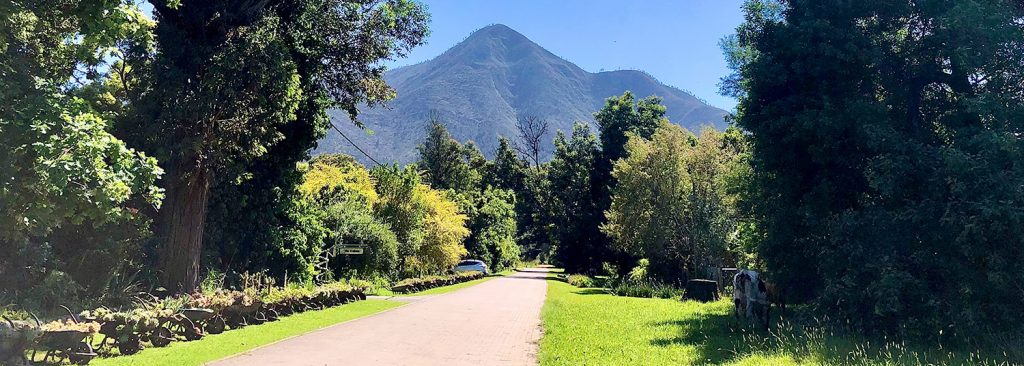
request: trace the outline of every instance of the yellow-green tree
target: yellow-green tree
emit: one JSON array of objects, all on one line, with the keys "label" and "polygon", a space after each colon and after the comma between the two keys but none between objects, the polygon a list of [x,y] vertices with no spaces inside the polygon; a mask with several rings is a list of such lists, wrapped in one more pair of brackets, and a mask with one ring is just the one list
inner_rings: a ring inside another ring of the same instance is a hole
[{"label": "yellow-green tree", "polygon": [[350,194],[361,201],[368,210],[376,203],[378,196],[367,170],[357,163],[347,164],[339,166],[318,162],[314,162],[308,165],[299,189],[305,196],[310,197],[316,195],[346,195]]},{"label": "yellow-green tree", "polygon": [[439,273],[454,267],[467,253],[462,241],[471,234],[466,225],[467,217],[459,212],[457,204],[446,196],[445,192],[432,189],[425,185],[419,185],[416,190],[415,199],[424,209],[422,242],[415,254],[407,263],[409,272],[420,274]]},{"label": "yellow-green tree", "polygon": [[315,207],[316,215],[328,233],[319,245],[323,250],[339,244],[356,244],[364,246],[364,254],[355,256],[339,256],[331,259],[330,266],[335,276],[380,277],[397,277],[398,241],[394,232],[385,223],[375,216],[373,210],[379,199],[369,172],[360,164],[347,155],[327,155],[312,160],[305,171],[303,182],[299,187],[304,201]]}]

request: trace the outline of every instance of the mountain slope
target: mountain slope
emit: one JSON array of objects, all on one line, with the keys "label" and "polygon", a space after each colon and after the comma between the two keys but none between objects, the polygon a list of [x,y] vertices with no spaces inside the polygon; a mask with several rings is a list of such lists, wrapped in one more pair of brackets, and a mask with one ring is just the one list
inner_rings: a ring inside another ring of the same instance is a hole
[{"label": "mountain slope", "polygon": [[[472,140],[489,156],[493,155],[499,135],[514,138],[516,134],[515,122],[518,116],[534,115],[545,119],[552,125],[546,155],[551,156],[550,142],[555,130],[570,131],[574,121],[585,121],[597,130],[592,114],[602,106],[606,97],[620,95],[628,89],[640,97],[655,95],[663,98],[671,121],[693,130],[707,123],[723,129],[725,111],[708,105],[691,95],[678,89],[662,84],[643,72],[630,70],[590,73],[544,49],[517,32],[503,25],[492,25],[479,30],[435,59],[390,71],[384,78],[397,92],[397,98],[389,103],[387,108],[365,109],[359,117],[374,134],[369,134],[353,126],[343,112],[331,113],[336,126],[378,161],[406,163],[417,159],[416,147],[423,137],[428,117],[431,113],[437,113],[455,137],[462,142]],[[330,132],[314,153],[343,152],[351,154],[364,163],[368,160],[334,131]]]}]

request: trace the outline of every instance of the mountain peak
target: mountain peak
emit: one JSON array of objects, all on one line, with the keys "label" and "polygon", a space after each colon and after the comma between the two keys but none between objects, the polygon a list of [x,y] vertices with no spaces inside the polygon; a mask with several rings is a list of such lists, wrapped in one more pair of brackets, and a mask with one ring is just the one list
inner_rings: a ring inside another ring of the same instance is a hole
[{"label": "mountain peak", "polygon": [[[340,127],[354,142],[380,160],[394,162],[410,162],[416,159],[416,145],[422,140],[429,116],[439,116],[455,138],[461,141],[475,141],[487,156],[497,149],[499,136],[512,137],[517,136],[516,119],[522,116],[535,116],[550,122],[550,130],[543,145],[543,156],[548,159],[554,150],[551,140],[556,130],[571,131],[577,121],[597,127],[592,114],[603,106],[606,98],[631,91],[638,97],[656,95],[662,98],[669,120],[695,131],[708,124],[724,129],[725,111],[710,106],[682,90],[663,84],[641,70],[621,70],[595,73],[587,72],[571,62],[550,52],[518,32],[503,24],[492,24],[477,30],[462,41],[436,58],[418,64],[389,71],[384,79],[397,91],[397,97],[385,108],[363,109],[360,118],[375,134],[368,135],[350,123],[339,123]],[[349,141],[330,131],[316,152],[356,152]],[[335,113],[335,118],[346,118],[346,113]],[[361,154],[354,154],[358,159],[363,160]]]},{"label": "mountain peak", "polygon": [[530,48],[541,49],[541,47],[520,33],[505,25],[501,24],[493,24],[477,30],[470,34],[464,41],[451,49],[484,47],[493,49]]},{"label": "mountain peak", "polygon": [[468,36],[467,39],[482,38],[502,38],[512,40],[520,40],[533,43],[528,38],[511,28],[503,24],[492,24],[476,30]]},{"label": "mountain peak", "polygon": [[464,40],[444,53],[439,59],[441,63],[483,66],[493,66],[506,64],[509,60],[523,57],[536,59],[540,62],[549,62],[551,57],[547,51],[520,33],[503,24],[492,24],[474,31]]}]

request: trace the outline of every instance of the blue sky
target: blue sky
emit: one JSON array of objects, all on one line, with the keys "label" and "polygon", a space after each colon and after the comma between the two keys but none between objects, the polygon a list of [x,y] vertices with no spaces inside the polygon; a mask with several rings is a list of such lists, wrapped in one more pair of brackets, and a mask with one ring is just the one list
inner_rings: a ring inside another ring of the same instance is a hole
[{"label": "blue sky", "polygon": [[545,48],[591,72],[620,69],[636,69],[648,72],[663,83],[686,90],[720,108],[732,111],[737,101],[717,94],[717,81],[728,72],[718,44],[719,39],[731,33],[742,20],[740,7],[742,0],[522,0],[423,0],[432,16],[427,44],[416,48],[407,58],[388,64],[395,67],[421,62],[437,56],[476,30],[490,24],[500,23],[511,27]]},{"label": "blue sky", "polygon": [[[720,108],[733,111],[736,100],[718,94],[717,83],[728,71],[717,41],[731,33],[742,20],[741,0],[419,0],[427,5],[432,16],[427,44],[414,49],[408,57],[387,64],[392,67],[414,64],[436,57],[462,40],[475,30],[491,24],[505,24],[557,55],[570,61],[591,72],[621,69],[634,69],[646,71],[665,84],[686,90]],[[149,14],[152,10],[151,5],[143,1],[142,7]]]}]

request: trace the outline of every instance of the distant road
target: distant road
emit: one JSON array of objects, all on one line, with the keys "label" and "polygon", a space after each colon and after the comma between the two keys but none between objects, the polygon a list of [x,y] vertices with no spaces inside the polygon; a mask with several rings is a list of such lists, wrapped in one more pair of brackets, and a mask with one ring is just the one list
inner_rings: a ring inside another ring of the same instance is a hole
[{"label": "distant road", "polygon": [[545,269],[533,269],[490,280],[468,288],[441,295],[404,298],[409,304],[396,309],[337,325],[246,352],[208,365],[218,366],[307,365],[313,366],[336,365],[488,365],[537,365],[537,344],[540,337],[540,311],[545,299],[547,286]]}]

